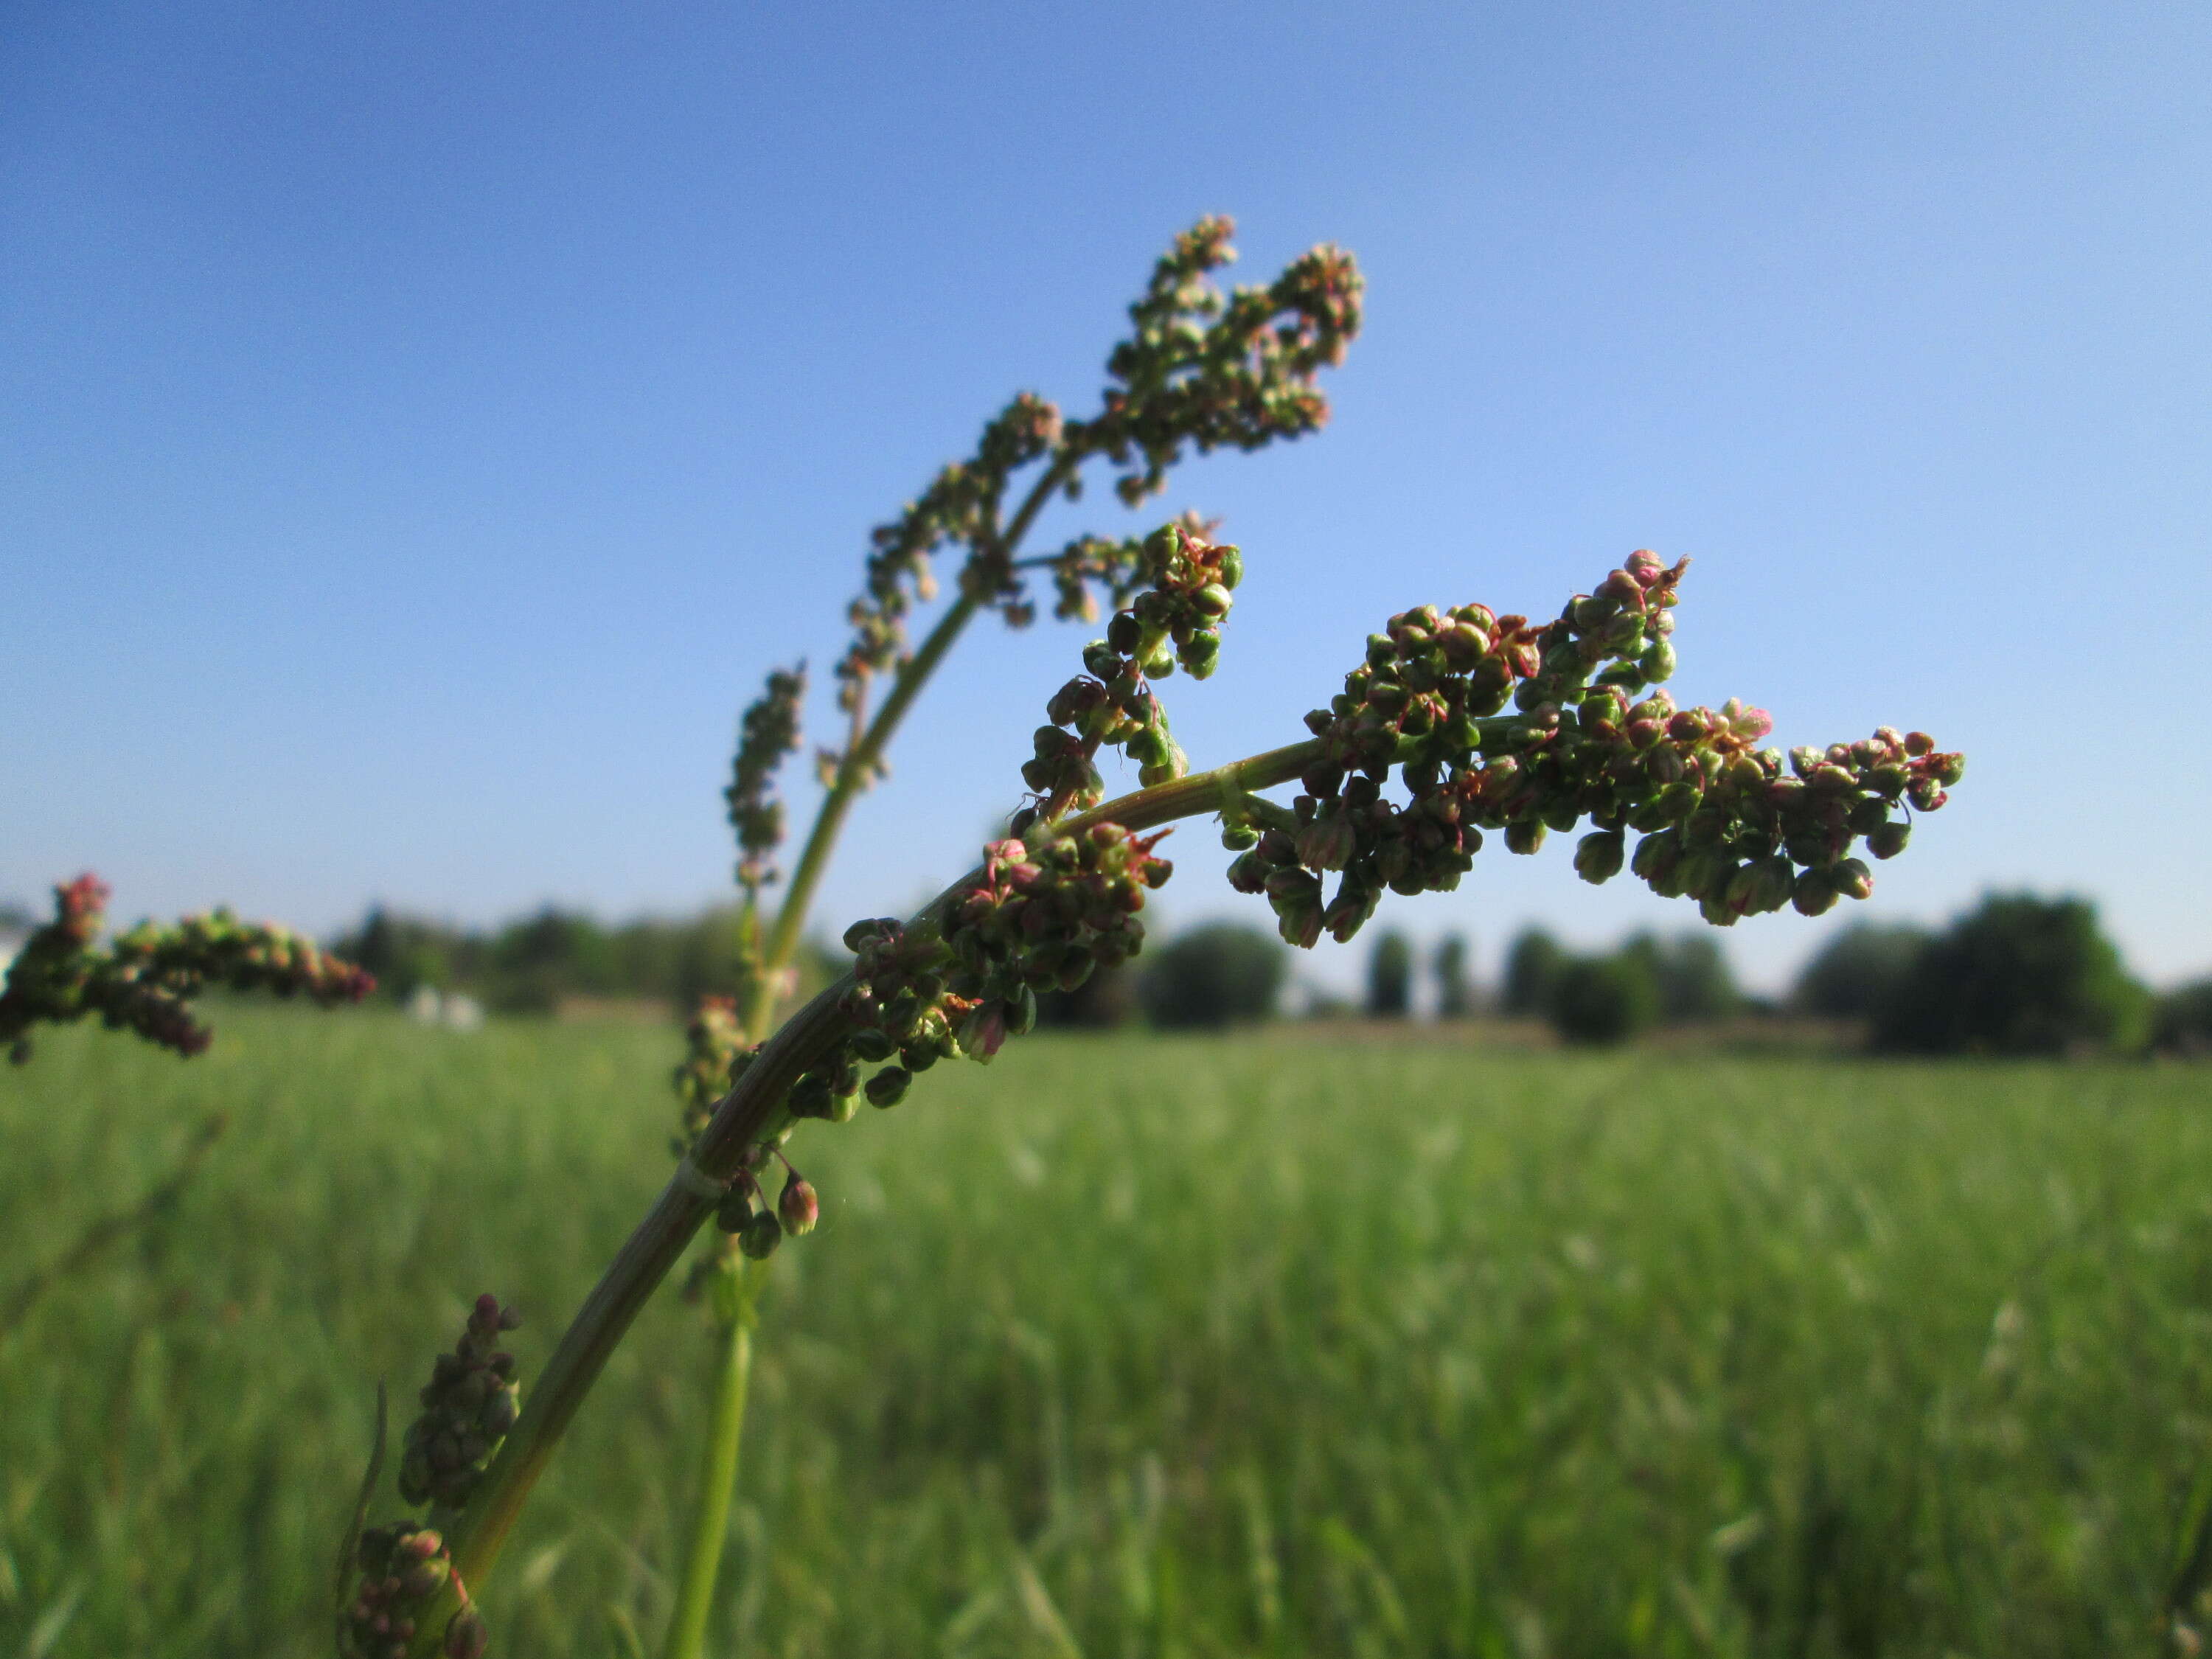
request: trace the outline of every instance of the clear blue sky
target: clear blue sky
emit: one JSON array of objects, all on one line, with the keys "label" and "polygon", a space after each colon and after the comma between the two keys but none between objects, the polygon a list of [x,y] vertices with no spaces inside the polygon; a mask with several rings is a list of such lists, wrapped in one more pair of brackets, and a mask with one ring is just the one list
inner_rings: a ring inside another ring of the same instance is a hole
[{"label": "clear blue sky", "polygon": [[[2207,782],[2196,729],[2212,478],[2212,14],[2197,6],[356,6],[32,3],[10,9],[0,81],[0,896],[27,900],[83,866],[110,878],[125,915],[232,903],[327,929],[372,900],[479,921],[546,901],[680,910],[725,891],[730,856],[719,802],[736,713],[772,661],[835,657],[865,538],[1018,388],[1089,410],[1125,304],[1166,237],[1204,211],[1235,213],[1250,278],[1324,238],[1356,249],[1369,275],[1369,331],[1331,384],[1337,418],[1319,439],[1185,468],[1146,521],[1189,504],[1225,516],[1249,568],[1218,678],[1170,702],[1200,763],[1294,738],[1384,615],[1424,599],[1547,611],[1638,545],[1693,556],[1677,693],[1764,703],[1789,744],[1917,724],[1971,756],[1967,781],[1855,915],[1938,920],[1994,884],[2094,895],[2139,969],[2158,981],[2212,969]],[[1048,625],[979,635],[935,688],[848,841],[824,921],[901,908],[965,863],[1083,635]],[[1458,895],[1388,905],[1383,919],[1499,943],[1535,917],[1579,939],[1694,920],[1629,882],[1583,888],[1559,844],[1531,860],[1492,848]],[[1782,915],[1735,930],[1739,964],[1771,983],[1838,925]],[[1186,828],[1169,914],[1266,913],[1224,890],[1206,830]],[[1127,524],[1097,489],[1081,518]]]}]

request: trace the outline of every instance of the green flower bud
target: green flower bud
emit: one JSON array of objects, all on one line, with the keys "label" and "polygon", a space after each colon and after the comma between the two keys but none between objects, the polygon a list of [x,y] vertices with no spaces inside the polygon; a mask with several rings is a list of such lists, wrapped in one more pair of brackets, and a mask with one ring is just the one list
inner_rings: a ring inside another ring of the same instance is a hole
[{"label": "green flower bud", "polygon": [[763,1260],[773,1255],[783,1239],[783,1226],[775,1215],[766,1211],[761,1211],[754,1215],[738,1236],[740,1251],[750,1259]]},{"label": "green flower bud", "polygon": [[[912,1072],[900,1066],[892,1066],[878,1072],[870,1078],[866,1086],[866,1096],[871,1104],[880,1109],[885,1109],[896,1105],[905,1097],[912,1079]],[[927,1054],[927,1063],[934,1063],[935,1055]]]},{"label": "green flower bud", "polygon": [[1578,877],[1593,884],[1601,884],[1620,871],[1625,859],[1625,837],[1620,831],[1596,831],[1583,836],[1577,846],[1574,863]]},{"label": "green flower bud", "polygon": [[1869,851],[1878,860],[1888,860],[1904,850],[1910,839],[1911,825],[1904,823],[1885,823],[1867,832],[1866,838]]},{"label": "green flower bud", "polygon": [[1506,825],[1504,835],[1505,843],[1509,851],[1517,854],[1532,854],[1540,849],[1546,837],[1546,825],[1540,821],[1520,819]]},{"label": "green flower bud", "polygon": [[1835,884],[1826,872],[1815,868],[1804,871],[1798,875],[1793,887],[1791,902],[1799,913],[1808,917],[1820,916],[1832,908],[1838,898]]},{"label": "green flower bud", "polygon": [[724,1233],[738,1234],[750,1223],[755,1212],[750,1195],[741,1182],[728,1188],[718,1202],[715,1212],[715,1224]]},{"label": "green flower bud", "polygon": [[1638,668],[1644,678],[1652,684],[1661,684],[1671,678],[1676,667],[1676,653],[1670,641],[1662,639],[1647,648],[1638,660]]}]

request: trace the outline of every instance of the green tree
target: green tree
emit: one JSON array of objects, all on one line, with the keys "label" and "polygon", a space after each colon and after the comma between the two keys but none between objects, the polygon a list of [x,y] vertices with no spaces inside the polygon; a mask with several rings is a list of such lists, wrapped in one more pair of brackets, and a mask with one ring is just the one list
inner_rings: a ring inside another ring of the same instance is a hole
[{"label": "green tree", "polygon": [[1432,969],[1437,989],[1437,1014],[1440,1020],[1462,1019],[1474,1012],[1474,994],[1468,966],[1468,950],[1465,937],[1453,933],[1440,939],[1432,958]]},{"label": "green tree", "polygon": [[1608,1045],[1626,1041],[1650,1027],[1660,1015],[1660,988],[1648,958],[1640,952],[1626,949],[1605,957],[1571,957],[1561,964],[1552,983],[1548,1016],[1562,1040],[1577,1045]]},{"label": "green tree", "polygon": [[1553,1006],[1554,988],[1568,955],[1554,938],[1541,928],[1531,927],[1517,935],[1508,949],[1500,996],[1501,1008],[1509,1015],[1524,1018],[1546,1018]]},{"label": "green tree", "polygon": [[1898,994],[1929,939],[1925,930],[1910,926],[1855,923],[1838,934],[1806,964],[1795,984],[1790,1001],[1800,1012],[1824,1018],[1873,1021]]},{"label": "green tree", "polygon": [[1131,968],[1097,969],[1073,991],[1052,988],[1038,993],[1038,1021],[1041,1025],[1066,1029],[1109,1030],[1127,1024],[1138,1013],[1137,975]]},{"label": "green tree", "polygon": [[2158,1000],[2153,1041],[2161,1048],[2193,1054],[2212,1052],[2212,979],[2201,979],[2177,988]]},{"label": "green tree", "polygon": [[1405,936],[1395,930],[1388,930],[1379,935],[1370,954],[1365,1008],[1370,1018],[1393,1019],[1405,1018],[1410,1012],[1413,962],[1412,948]]},{"label": "green tree", "polygon": [[1156,953],[1147,953],[1140,992],[1146,1012],[1154,1024],[1169,1028],[1214,1028],[1264,1019],[1273,1014],[1286,973],[1285,950],[1268,933],[1238,924],[1212,922],[1181,934]]},{"label": "green tree", "polygon": [[1668,1024],[1708,1022],[1726,1018],[1742,1011],[1744,999],[1736,986],[1724,951],[1717,939],[1705,934],[1684,932],[1661,939],[1647,933],[1635,935],[1622,947],[1625,953],[1638,957],[1651,976],[1658,997],[1658,1018]]},{"label": "green tree", "polygon": [[1875,1036],[1879,1047],[1905,1051],[2046,1054],[2090,1049],[2127,1051],[2139,1047],[2148,1035],[2151,1006],[2148,992],[2127,975],[2116,949],[2100,931],[2094,906],[2080,898],[2045,899],[2026,893],[1991,896],[1918,951],[1905,982],[1878,1013]]}]

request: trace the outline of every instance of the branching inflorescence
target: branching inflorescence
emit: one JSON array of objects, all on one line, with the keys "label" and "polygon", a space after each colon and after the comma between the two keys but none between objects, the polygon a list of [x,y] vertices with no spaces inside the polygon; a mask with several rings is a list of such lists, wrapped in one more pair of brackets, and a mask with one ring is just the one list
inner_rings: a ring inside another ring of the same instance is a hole
[{"label": "branching inflorescence", "polygon": [[239,991],[265,990],[281,997],[305,996],[324,1006],[359,1001],[374,988],[371,975],[320,951],[313,942],[278,925],[242,923],[225,909],[167,925],[143,921],[103,947],[98,942],[110,890],[95,877],[87,873],[55,890],[56,919],[31,935],[12,963],[0,994],[0,1041],[19,1065],[31,1054],[30,1030],[40,1024],[66,1024],[96,1014],[109,1029],[131,1030],[186,1058],[206,1050],[213,1034],[192,1012],[190,1001],[211,984]]},{"label": "branching inflorescence", "polygon": [[[804,670],[779,670],[744,718],[728,800],[746,900],[745,998],[702,1002],[674,1080],[683,1107],[677,1173],[564,1335],[518,1419],[511,1365],[488,1347],[501,1313],[488,1298],[434,1381],[401,1471],[405,1496],[439,1502],[437,1534],[410,1523],[367,1534],[341,1626],[357,1655],[480,1650],[483,1628],[462,1583],[480,1583],[568,1422],[638,1310],[711,1217],[726,1238],[693,1281],[712,1280],[726,1337],[710,1447],[666,1651],[676,1659],[700,1652],[736,1460],[759,1262],[817,1221],[821,1199],[784,1152],[799,1126],[897,1105],[921,1074],[954,1055],[985,1061],[1034,1024],[1039,991],[1072,988],[1141,951],[1146,898],[1172,873],[1149,831],[1192,816],[1218,818],[1237,890],[1266,896],[1291,944],[1352,939],[1388,892],[1411,895],[1455,887],[1491,832],[1529,854],[1551,834],[1583,829],[1574,867],[1593,883],[1630,867],[1660,895],[1692,898],[1716,925],[1791,905],[1810,915],[1871,890],[1868,864],[1903,850],[1911,813],[1941,807],[1964,762],[1887,726],[1861,742],[1783,755],[1758,746],[1771,722],[1743,704],[1680,708],[1662,687],[1674,670],[1674,616],[1685,567],[1638,550],[1545,624],[1471,604],[1393,617],[1299,741],[1195,774],[1171,733],[1158,687],[1176,672],[1211,676],[1245,561],[1191,514],[1139,539],[1085,535],[1034,561],[1016,555],[1039,509],[1055,492],[1074,496],[1086,461],[1105,459],[1126,505],[1152,495],[1185,448],[1253,447],[1316,429],[1328,412],[1314,376],[1341,358],[1359,323],[1360,278],[1347,255],[1317,248],[1267,286],[1222,297],[1205,279],[1230,258],[1228,221],[1206,220],[1176,241],[1135,306],[1098,415],[1075,422],[1027,393],[988,422],[973,456],[945,469],[899,517],[876,531],[836,685],[849,736],[820,757],[827,793],[769,932],[754,927],[784,830],[775,774],[798,745]],[[775,1030],[768,1029],[821,869],[854,796],[879,775],[890,735],[967,621],[987,609],[1025,625],[1030,572],[1048,572],[1060,617],[1109,619],[1074,677],[1051,696],[1019,774],[1027,793],[977,866],[913,917],[864,920],[844,933],[851,969]],[[957,592],[920,646],[908,647],[907,618],[933,595],[933,556],[963,547]],[[1140,788],[1106,802],[1098,756],[1111,746],[1137,763]],[[1010,512],[1014,474],[1040,469]],[[773,1202],[763,1182],[775,1161],[786,1170]]]}]

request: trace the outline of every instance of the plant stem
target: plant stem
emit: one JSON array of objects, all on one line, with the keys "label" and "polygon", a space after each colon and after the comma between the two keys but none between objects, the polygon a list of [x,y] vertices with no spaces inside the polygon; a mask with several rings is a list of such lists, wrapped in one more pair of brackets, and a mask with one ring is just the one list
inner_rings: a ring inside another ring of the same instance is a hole
[{"label": "plant stem", "polygon": [[[455,1566],[474,1592],[486,1581],[531,1492],[588,1392],[633,1321],[714,1206],[714,1200],[691,1189],[680,1176],[671,1180],[600,1279],[562,1336],[451,1538]],[[699,1170],[714,1180],[727,1181],[750,1148],[780,1125],[785,1097],[801,1073],[840,1042],[849,1027],[839,1003],[853,981],[848,975],[830,984],[777,1030],[714,1114],[691,1155]],[[1309,739],[1111,800],[1059,826],[1072,833],[1103,821],[1139,830],[1218,810],[1225,789],[1257,791],[1291,781],[1322,751],[1319,739]],[[979,866],[945,890],[915,919],[916,927],[939,925],[952,904],[982,876]],[[434,1653],[450,1601],[425,1618],[414,1652],[425,1656]]]},{"label": "plant stem", "polygon": [[862,737],[848,750],[815,818],[763,953],[764,972],[756,983],[745,1017],[748,1035],[759,1031],[771,1017],[781,971],[792,959],[815,892],[850,809],[915,699],[981,605],[974,595],[963,592],[939,619],[917,651],[896,672],[891,689]]},{"label": "plant stem", "polygon": [[705,1459],[690,1529],[690,1540],[663,1659],[700,1659],[726,1534],[728,1517],[737,1474],[752,1358],[753,1297],[757,1292],[758,1268],[738,1260],[720,1268],[736,1276],[732,1304],[718,1324],[723,1348],[712,1402]]},{"label": "plant stem", "polygon": [[[781,975],[792,959],[821,878],[854,801],[863,790],[913,702],[971,620],[983,609],[981,597],[963,588],[915,652],[896,672],[890,690],[864,731],[848,749],[811,828],[763,956],[764,970],[755,982],[744,1015],[748,1035],[761,1032],[772,1015]],[[1005,530],[989,538],[991,550],[1010,559],[1049,497],[1082,462],[1080,453],[1058,457],[1031,488]]]}]

